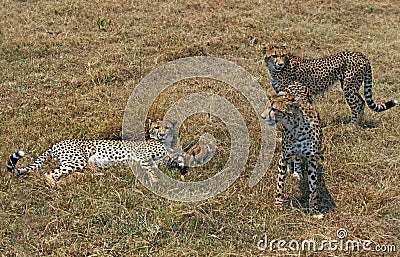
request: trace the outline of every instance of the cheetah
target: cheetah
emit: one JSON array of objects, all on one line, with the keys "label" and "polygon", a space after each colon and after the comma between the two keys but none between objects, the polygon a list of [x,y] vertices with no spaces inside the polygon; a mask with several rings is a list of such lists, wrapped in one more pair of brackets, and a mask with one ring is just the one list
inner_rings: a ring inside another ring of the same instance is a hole
[{"label": "cheetah", "polygon": [[330,90],[334,86],[337,81],[340,81],[344,96],[351,109],[352,114],[350,123],[355,123],[362,124],[364,111],[365,103],[359,92],[362,83],[364,82],[364,92],[365,100],[370,109],[376,112],[381,112],[391,108],[398,104],[398,100],[392,100],[382,104],[376,104],[372,98],[372,74],[370,60],[363,54],[358,52],[344,51],[336,53],[332,55],[316,59],[304,59],[288,52],[285,46],[269,45],[262,48],[265,63],[269,71],[271,84],[277,93],[284,91],[288,85],[298,82],[308,87],[309,92],[312,97],[322,94]]},{"label": "cheetah", "polygon": [[37,158],[33,163],[26,167],[20,168],[16,167],[17,161],[23,157],[25,153],[22,151],[15,152],[10,157],[7,164],[7,169],[11,171],[15,170],[15,176],[19,176],[33,170],[42,168],[49,157],[54,161],[58,163],[58,168],[44,173],[47,183],[51,186],[55,188],[60,177],[67,175],[75,171],[83,170],[89,163],[101,168],[108,168],[116,164],[129,164],[132,162],[138,162],[142,168],[149,172],[150,178],[154,181],[158,180],[154,175],[154,169],[158,168],[157,163],[174,151],[165,145],[172,141],[174,124],[169,121],[153,121],[149,120],[149,133],[150,139],[143,141],[111,140],[89,140],[69,139],[56,143]]},{"label": "cheetah", "polygon": [[276,126],[281,125],[282,129],[282,150],[278,166],[277,191],[275,202],[278,205],[282,205],[284,198],[284,183],[287,171],[294,167],[295,172],[300,173],[300,164],[301,160],[306,160],[308,165],[308,176],[309,198],[308,204],[312,212],[317,212],[317,171],[319,167],[319,162],[323,159],[322,138],[322,130],[319,115],[314,106],[310,101],[308,93],[308,88],[299,83],[286,86],[286,90],[269,98],[269,107],[260,116],[267,121],[270,126]]}]

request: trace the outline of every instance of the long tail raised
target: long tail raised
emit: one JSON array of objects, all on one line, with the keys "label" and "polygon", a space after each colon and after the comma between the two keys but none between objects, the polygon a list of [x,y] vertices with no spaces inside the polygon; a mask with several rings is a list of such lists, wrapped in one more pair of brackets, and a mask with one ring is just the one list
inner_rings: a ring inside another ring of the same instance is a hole
[{"label": "long tail raised", "polygon": [[369,62],[368,63],[366,69],[364,80],[364,92],[365,100],[370,109],[376,112],[381,112],[391,108],[398,104],[398,100],[392,100],[382,104],[377,104],[373,101],[372,96],[372,75],[371,66]]},{"label": "long tail raised", "polygon": [[51,149],[49,149],[41,155],[30,165],[24,168],[16,168],[16,165],[19,159],[20,159],[26,154],[22,151],[19,151],[14,153],[10,156],[6,166],[9,171],[11,171],[15,169],[15,175],[18,176],[27,172],[34,169],[38,169],[42,168],[47,158],[51,151]]}]

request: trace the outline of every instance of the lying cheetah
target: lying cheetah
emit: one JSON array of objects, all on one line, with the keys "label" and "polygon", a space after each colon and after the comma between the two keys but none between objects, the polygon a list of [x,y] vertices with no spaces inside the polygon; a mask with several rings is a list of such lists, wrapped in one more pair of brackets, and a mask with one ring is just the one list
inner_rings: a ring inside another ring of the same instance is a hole
[{"label": "lying cheetah", "polygon": [[31,165],[23,168],[16,168],[17,161],[24,156],[24,151],[19,151],[11,155],[7,164],[7,168],[10,172],[15,169],[15,175],[18,176],[26,173],[32,170],[42,168],[49,157],[54,161],[58,163],[58,168],[45,173],[46,180],[51,186],[55,187],[60,177],[79,170],[83,170],[89,163],[102,168],[108,168],[116,164],[128,164],[132,162],[138,162],[142,167],[148,171],[153,181],[158,180],[154,175],[153,169],[157,168],[157,163],[173,152],[164,144],[168,144],[172,141],[174,123],[167,121],[149,121],[150,132],[149,130],[150,139],[145,141],[106,140],[83,140],[73,139],[65,140],[55,144],[38,157]]}]

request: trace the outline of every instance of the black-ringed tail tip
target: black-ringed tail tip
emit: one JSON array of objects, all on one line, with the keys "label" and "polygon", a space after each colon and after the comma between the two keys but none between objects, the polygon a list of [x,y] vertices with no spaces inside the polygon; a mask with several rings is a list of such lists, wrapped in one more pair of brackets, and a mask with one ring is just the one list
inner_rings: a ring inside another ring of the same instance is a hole
[{"label": "black-ringed tail tip", "polygon": [[366,101],[369,107],[374,111],[379,112],[384,111],[393,107],[397,105],[398,104],[398,100],[392,100],[385,103],[379,105],[373,102],[372,99],[366,99]]},{"label": "black-ringed tail tip", "polygon": [[20,151],[13,153],[9,158],[7,165],[8,166],[6,166],[9,171],[12,171],[15,167],[16,164],[18,160],[22,158],[25,154],[23,151]]}]

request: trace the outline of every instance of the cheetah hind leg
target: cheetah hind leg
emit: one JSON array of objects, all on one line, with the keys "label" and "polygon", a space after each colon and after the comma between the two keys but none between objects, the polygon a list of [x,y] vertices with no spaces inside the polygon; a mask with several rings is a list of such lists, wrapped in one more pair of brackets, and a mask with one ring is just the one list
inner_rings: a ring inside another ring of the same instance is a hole
[{"label": "cheetah hind leg", "polygon": [[69,154],[53,155],[52,158],[54,160],[58,160],[58,168],[44,174],[47,183],[52,187],[57,187],[57,183],[60,177],[67,175],[75,171],[82,170],[86,167],[88,163],[84,156],[76,149],[71,148]]},{"label": "cheetah hind leg", "polygon": [[344,96],[351,110],[352,115],[351,118],[350,123],[352,124],[356,124],[361,125],[363,121],[364,112],[365,106],[365,102],[361,96],[358,91],[350,87],[346,87],[347,85],[356,84],[361,85],[363,81],[348,81],[344,80],[343,90]]},{"label": "cheetah hind leg", "polygon": [[60,166],[60,167],[55,169],[50,172],[47,172],[44,174],[46,181],[50,187],[55,188],[57,187],[57,182],[60,178],[62,176],[70,173],[74,171],[74,168],[67,166]]}]

